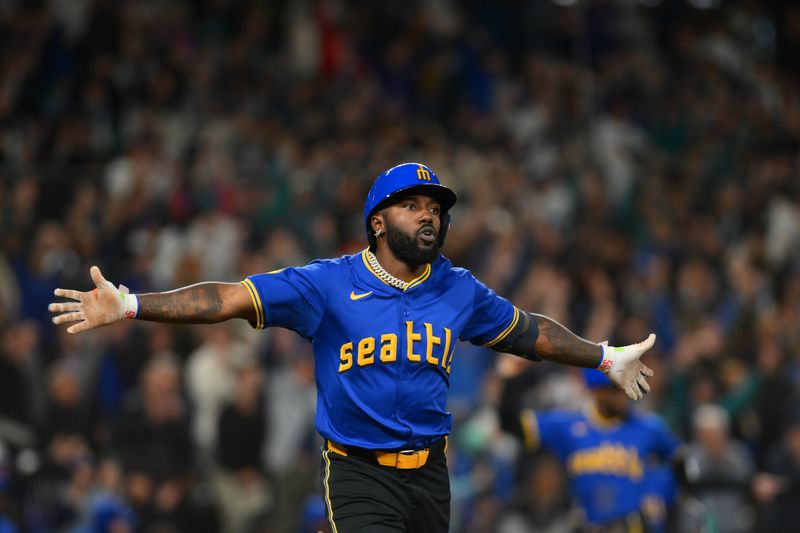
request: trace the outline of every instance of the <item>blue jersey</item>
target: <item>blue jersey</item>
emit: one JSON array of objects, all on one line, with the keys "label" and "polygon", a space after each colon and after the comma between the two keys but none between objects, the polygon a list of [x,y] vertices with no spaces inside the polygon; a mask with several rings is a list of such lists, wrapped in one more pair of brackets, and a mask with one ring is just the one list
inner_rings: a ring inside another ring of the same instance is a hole
[{"label": "blue jersey", "polygon": [[311,340],[313,347],[317,388],[316,430],[325,438],[341,444],[374,449],[402,449],[423,447],[450,432],[452,418],[446,407],[450,371],[457,339],[490,346],[504,338],[514,327],[521,313],[507,300],[497,295],[464,269],[454,267],[441,255],[402,291],[381,279],[368,263],[365,252],[332,260],[317,260],[305,266],[250,276],[243,283],[250,290],[257,313],[256,328],[278,326],[290,329]]},{"label": "blue jersey", "polygon": [[631,412],[627,418],[608,422],[592,412],[549,411],[536,413],[525,411],[522,417],[526,446],[530,449],[542,446],[559,457],[567,469],[574,495],[585,512],[590,523],[601,524],[623,517],[640,508],[642,499],[649,495],[659,495],[668,502],[672,499],[664,493],[664,464],[675,455],[679,444],[662,420],[654,414]]}]

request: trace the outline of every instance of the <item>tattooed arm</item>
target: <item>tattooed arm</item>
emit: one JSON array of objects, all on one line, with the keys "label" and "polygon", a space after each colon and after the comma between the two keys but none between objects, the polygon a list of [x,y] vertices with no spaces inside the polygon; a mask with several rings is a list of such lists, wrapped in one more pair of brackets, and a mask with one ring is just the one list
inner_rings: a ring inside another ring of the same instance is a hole
[{"label": "tattooed arm", "polygon": [[53,318],[54,324],[73,323],[67,331],[72,334],[119,321],[126,317],[152,321],[174,323],[213,323],[235,318],[242,318],[252,321],[256,319],[254,307],[247,290],[242,284],[232,283],[205,282],[167,292],[129,295],[124,287],[117,288],[104,278],[97,267],[91,267],[90,274],[97,288],[87,292],[56,288],[55,294],[75,301],[50,304],[49,310],[54,313],[62,313]]},{"label": "tattooed arm", "polygon": [[531,313],[538,327],[539,334],[534,347],[537,354],[544,359],[568,365],[589,368],[598,368],[603,358],[603,350],[601,345],[586,340],[578,336],[556,321],[545,316]]},{"label": "tattooed arm", "polygon": [[595,368],[607,374],[609,380],[623,390],[632,400],[638,400],[651,390],[646,378],[653,375],[653,371],[646,367],[639,359],[656,341],[656,336],[651,333],[647,339],[639,343],[621,347],[609,346],[605,343],[597,344],[581,338],[551,318],[515,309],[514,318],[505,335],[499,341],[485,345],[499,352],[511,353],[515,355],[536,361],[544,359],[565,365]]},{"label": "tattooed arm", "polygon": [[139,307],[137,319],[173,323],[215,323],[234,318],[242,318],[255,320],[255,310],[247,290],[239,283],[204,282],[167,292],[137,294]]},{"label": "tattooed arm", "polygon": [[613,347],[606,344],[597,344],[584,340],[557,322],[543,315],[531,314],[540,332],[534,346],[537,355],[545,359],[563,364],[588,368],[595,368],[607,374],[610,380],[626,393],[631,399],[638,400],[651,389],[645,378],[653,375],[653,371],[641,362],[640,357],[655,343],[655,335],[651,334],[645,341],[636,344],[620,347]]},{"label": "tattooed arm", "polygon": [[605,343],[597,344],[581,338],[554,320],[542,315],[522,311],[517,309],[510,330],[500,341],[488,346],[497,351],[510,353],[532,360],[546,359],[553,362],[573,366],[588,368],[596,368],[607,374],[610,380],[626,393],[631,398],[637,400],[651,389],[645,378],[654,375],[652,371],[638,360],[655,343],[655,335],[651,334],[645,341],[632,345],[620,347],[611,347]]}]

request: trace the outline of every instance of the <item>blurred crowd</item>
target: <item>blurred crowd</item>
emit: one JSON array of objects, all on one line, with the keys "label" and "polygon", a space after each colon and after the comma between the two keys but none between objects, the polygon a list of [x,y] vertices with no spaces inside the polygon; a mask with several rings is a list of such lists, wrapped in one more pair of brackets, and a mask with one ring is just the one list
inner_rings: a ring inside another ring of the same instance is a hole
[{"label": "blurred crowd", "polygon": [[[73,337],[51,324],[47,307],[55,287],[90,289],[89,265],[98,264],[107,278],[136,292],[163,290],[203,280],[238,281],[246,275],[365,248],[361,210],[370,183],[381,171],[403,161],[425,161],[460,195],[444,254],[524,309],[552,316],[590,340],[624,344],[659,335],[645,362],[656,370],[652,393],[636,407],[662,414],[687,447],[686,472],[672,524],[713,524],[717,531],[791,531],[800,520],[800,82],[800,9],[790,2],[723,1],[696,2],[613,0],[547,1],[143,0],[3,0],[0,14],[0,531],[314,532],[326,522],[318,488],[319,438],[313,430],[313,360],[308,343],[289,331],[252,332],[244,322],[198,327],[127,323]],[[535,408],[578,407],[587,398],[577,374],[556,364],[523,364],[471,345],[459,345],[454,359],[450,405],[456,421],[450,447],[454,531],[568,531],[572,519],[564,471],[545,454],[522,467],[516,442],[499,430],[500,400],[505,381],[527,376],[527,402]]]}]

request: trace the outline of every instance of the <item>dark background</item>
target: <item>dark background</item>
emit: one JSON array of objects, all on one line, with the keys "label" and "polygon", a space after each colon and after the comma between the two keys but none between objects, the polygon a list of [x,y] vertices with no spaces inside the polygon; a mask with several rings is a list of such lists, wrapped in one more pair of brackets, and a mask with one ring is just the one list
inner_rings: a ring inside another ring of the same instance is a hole
[{"label": "dark background", "polygon": [[[657,371],[653,393],[638,407],[662,414],[681,439],[708,447],[692,428],[699,404],[721,405],[731,422],[725,440],[749,466],[743,476],[699,480],[682,487],[677,514],[686,500],[707,502],[702,516],[725,520],[711,502],[717,495],[741,511],[740,530],[791,530],[800,504],[800,414],[796,403],[800,373],[800,9],[794,2],[641,0],[456,2],[228,1],[3,0],[0,4],[0,513],[22,531],[103,531],[108,523],[151,531],[231,531],[244,519],[257,531],[315,531],[322,512],[317,485],[318,440],[313,431],[313,362],[307,345],[287,331],[251,332],[244,323],[201,328],[129,323],[73,338],[51,325],[46,307],[56,286],[89,289],[88,267],[97,263],[108,279],[139,292],[168,289],[202,280],[236,281],[250,274],[360,250],[365,246],[361,209],[376,174],[402,161],[425,161],[460,196],[444,253],[522,308],[549,315],[593,341],[637,342],[654,330],[659,339],[645,361]],[[520,365],[507,357],[465,345],[456,350],[450,406],[457,421],[451,444],[454,531],[523,531],[510,522],[530,494],[558,494],[536,527],[566,527],[564,474],[548,465],[520,468],[512,439],[497,429],[499,389],[508,375],[529,375],[529,405],[576,407],[587,398],[577,374],[556,365]]]}]

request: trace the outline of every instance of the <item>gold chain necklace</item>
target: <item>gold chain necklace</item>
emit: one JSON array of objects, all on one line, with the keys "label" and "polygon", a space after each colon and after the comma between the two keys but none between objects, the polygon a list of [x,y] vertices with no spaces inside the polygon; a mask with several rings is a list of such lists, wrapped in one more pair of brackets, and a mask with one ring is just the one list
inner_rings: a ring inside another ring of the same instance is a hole
[{"label": "gold chain necklace", "polygon": [[410,283],[402,280],[388,273],[380,264],[376,256],[371,251],[367,250],[367,258],[370,265],[374,272],[385,282],[391,286],[405,291]]}]

